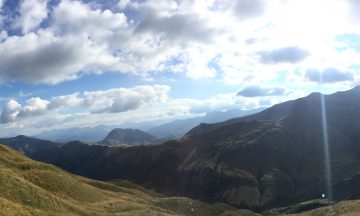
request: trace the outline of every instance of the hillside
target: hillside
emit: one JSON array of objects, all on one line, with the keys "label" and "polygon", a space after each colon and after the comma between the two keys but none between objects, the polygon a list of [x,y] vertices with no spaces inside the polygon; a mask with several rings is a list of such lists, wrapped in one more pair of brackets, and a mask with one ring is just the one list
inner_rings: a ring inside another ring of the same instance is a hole
[{"label": "hillside", "polygon": [[238,210],[223,204],[210,205],[186,198],[176,197],[166,197],[146,190],[138,186],[126,181],[101,182],[72,175],[57,168],[51,165],[33,161],[29,159],[8,147],[0,145],[0,215],[4,215],[8,216],[15,215],[205,215],[234,215],[255,216],[255,214],[245,210]]},{"label": "hillside", "polygon": [[63,144],[56,142],[54,142],[46,140],[29,137],[22,135],[20,135],[15,137],[9,138],[0,138],[0,143],[5,144],[8,146],[29,156],[36,152],[44,150],[47,150],[59,147],[59,146]]},{"label": "hillside", "polygon": [[100,142],[100,144],[105,145],[111,146],[123,144],[131,145],[148,144],[152,144],[158,141],[157,140],[157,139],[151,135],[147,133],[137,129],[126,129],[116,128],[111,131],[105,138],[105,139]]}]

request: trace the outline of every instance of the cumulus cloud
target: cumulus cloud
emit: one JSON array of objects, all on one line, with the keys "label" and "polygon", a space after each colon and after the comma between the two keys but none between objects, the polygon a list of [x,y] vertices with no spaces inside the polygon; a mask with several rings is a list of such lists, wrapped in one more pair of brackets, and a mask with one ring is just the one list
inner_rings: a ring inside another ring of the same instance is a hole
[{"label": "cumulus cloud", "polygon": [[[134,71],[135,69],[126,66],[124,62],[129,60],[116,56],[116,50],[112,50],[107,37],[113,36],[116,27],[117,34],[123,28],[126,23],[126,19],[122,13],[115,14],[109,11],[93,10],[88,6],[80,2],[64,0],[54,8],[51,18],[50,26],[45,29],[41,29],[35,32],[30,32],[21,36],[12,35],[4,39],[0,46],[0,54],[2,57],[0,60],[0,81],[5,82],[16,80],[33,83],[39,83],[56,84],[63,81],[76,79],[85,74],[90,73],[100,73],[111,70],[112,71],[120,70],[124,72]],[[22,22],[22,16],[20,16],[16,23]],[[29,30],[28,24],[23,29]],[[22,3],[27,4],[28,0]]]},{"label": "cumulus cloud", "polygon": [[[4,56],[0,60],[0,81],[5,82],[16,80],[33,83],[39,83],[56,84],[63,81],[76,79],[86,74],[93,73],[99,74],[108,71],[117,71],[123,73],[143,74],[152,71],[162,71],[166,69],[167,62],[172,60],[176,56],[186,54],[189,60],[183,62],[184,72],[192,77],[200,77],[193,74],[213,74],[213,71],[209,70],[207,66],[208,61],[197,61],[189,49],[181,51],[183,45],[192,41],[205,41],[213,35],[206,26],[205,20],[199,18],[193,14],[186,15],[176,14],[167,17],[140,11],[138,13],[150,14],[148,19],[139,21],[138,25],[131,23],[123,13],[117,13],[107,10],[94,9],[82,2],[64,0],[54,7],[51,14],[48,28],[28,33],[22,36],[7,36],[0,45],[0,56]],[[153,11],[156,9],[147,9],[148,5],[143,5],[140,10]]]},{"label": "cumulus cloud", "polygon": [[75,107],[79,107],[83,105],[83,100],[79,95],[79,93],[74,93],[67,95],[59,96],[52,98],[50,103],[48,104],[48,108],[52,110],[55,109],[59,109],[63,108],[66,109]]},{"label": "cumulus cloud", "polygon": [[296,46],[289,46],[291,47],[287,47],[276,49],[269,51],[263,51],[259,53],[260,55],[260,61],[265,64],[289,63],[294,64],[300,62],[310,55],[310,52],[304,49],[302,49]]},{"label": "cumulus cloud", "polygon": [[26,101],[26,105],[22,107],[17,101],[13,100],[8,101],[3,107],[3,111],[1,115],[1,122],[4,123],[12,122],[17,120],[21,118],[25,118],[33,116],[35,116],[43,114],[49,110],[47,110],[49,102],[50,101],[43,100],[37,97],[36,98],[32,98]]},{"label": "cumulus cloud", "polygon": [[74,1],[64,0],[56,7],[55,7],[51,15],[52,23],[51,27],[59,34],[85,35],[90,36],[98,40],[110,35],[117,31],[122,29],[128,27],[127,18],[123,13],[115,13],[109,10],[92,9],[89,5],[85,4],[80,1]]},{"label": "cumulus cloud", "polygon": [[168,86],[160,85],[147,86],[138,86],[131,88],[118,88],[101,91],[90,91],[82,93],[76,93],[68,95],[54,97],[50,100],[44,100],[38,97],[27,100],[25,105],[23,106],[14,100],[10,100],[4,105],[2,114],[1,115],[1,122],[4,123],[13,122],[17,120],[46,114],[58,110],[62,110],[70,108],[79,108],[88,109],[88,111],[94,114],[103,113],[119,113],[137,109],[145,105],[158,104],[163,103],[167,100],[169,91],[170,90]]},{"label": "cumulus cloud", "polygon": [[249,86],[244,88],[236,94],[238,95],[236,96],[251,97],[256,97],[273,96],[280,96],[285,94],[286,92],[287,91],[283,88],[279,87],[269,87],[253,86]]},{"label": "cumulus cloud", "polygon": [[322,83],[334,83],[339,82],[350,81],[354,80],[354,77],[352,73],[345,71],[338,70],[337,68],[327,68],[323,70],[313,69],[308,69],[305,73],[305,79],[306,79],[313,82]]},{"label": "cumulus cloud", "polygon": [[96,72],[110,65],[115,61],[113,56],[107,54],[103,48],[86,42],[86,38],[83,42],[80,37],[58,37],[49,32],[41,31],[37,33],[29,33],[22,37],[13,36],[7,38],[4,42],[0,44],[0,54],[2,57],[0,60],[0,80],[6,81],[17,80],[21,80],[25,82],[36,83],[46,83],[55,84],[65,80],[75,79],[88,71]]},{"label": "cumulus cloud", "polygon": [[21,109],[21,105],[16,101],[14,100],[10,100],[4,105],[2,113],[0,119],[1,119],[1,123],[6,123],[11,122],[15,120],[19,114]]},{"label": "cumulus cloud", "polygon": [[117,5],[120,9],[124,9],[129,5],[131,0],[119,0],[118,4]]},{"label": "cumulus cloud", "polygon": [[149,11],[142,21],[138,26],[136,30],[138,32],[153,32],[157,34],[164,34],[165,38],[172,41],[174,40],[189,41],[207,42],[211,42],[217,31],[207,26],[207,22],[201,19],[194,14],[174,14],[170,16],[159,16],[159,13],[156,11]]},{"label": "cumulus cloud", "polygon": [[111,101],[107,103],[109,105],[94,112],[97,113],[107,112],[114,113],[125,112],[131,110],[137,109],[145,104],[165,103],[169,90],[169,86],[155,85],[153,86],[138,86],[133,88],[127,89],[124,88],[114,89],[106,91],[90,92],[85,93],[86,98],[85,100],[87,104],[91,104],[98,103],[97,98],[107,96]]},{"label": "cumulus cloud", "polygon": [[224,11],[229,12],[235,16],[238,20],[243,21],[244,21],[251,18],[255,18],[259,17],[265,13],[267,4],[265,0],[219,0],[215,1],[215,5],[212,7],[216,10]]},{"label": "cumulus cloud", "polygon": [[29,116],[33,116],[40,115],[46,112],[48,107],[49,101],[36,97],[37,98],[32,98],[28,100],[27,101],[26,105],[22,108],[18,116],[22,118],[28,117]]},{"label": "cumulus cloud", "polygon": [[235,4],[233,8],[236,15],[237,16],[241,19],[245,19],[253,17],[257,17],[261,15],[265,12],[266,4],[265,0],[237,0],[239,1],[235,1]]},{"label": "cumulus cloud", "polygon": [[[250,18],[260,15],[263,11],[264,1],[259,0],[223,1],[198,1],[194,2],[166,0],[161,2],[152,0],[146,1],[134,1],[122,0],[118,2],[119,11],[110,7],[111,10],[100,7],[94,7],[84,1],[77,1],[63,0],[54,4],[44,0],[21,0],[19,6],[19,14],[14,20],[6,20],[22,31],[24,35],[6,35],[0,42],[0,82],[20,81],[34,83],[55,84],[69,80],[73,80],[88,74],[99,74],[111,71],[141,75],[145,73],[169,71],[176,73],[183,73],[187,76],[195,79],[216,77],[217,71],[210,67],[209,62],[216,57],[220,58],[225,48],[229,46],[228,36],[239,27],[236,18],[241,15]],[[221,22],[222,18],[233,20],[227,23]],[[38,28],[43,23],[46,28]]]},{"label": "cumulus cloud", "polygon": [[35,29],[40,25],[42,21],[46,19],[48,15],[47,6],[47,0],[22,0],[20,4],[20,6],[19,10],[20,16],[15,19],[14,23],[14,27],[18,28],[22,28],[21,29],[23,33],[27,33]]}]

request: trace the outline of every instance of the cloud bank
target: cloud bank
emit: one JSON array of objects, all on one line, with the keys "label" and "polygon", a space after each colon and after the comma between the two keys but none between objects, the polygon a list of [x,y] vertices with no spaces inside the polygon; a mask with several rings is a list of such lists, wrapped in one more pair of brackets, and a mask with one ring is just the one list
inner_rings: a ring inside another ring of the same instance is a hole
[{"label": "cloud bank", "polygon": [[155,85],[151,86],[138,86],[131,88],[119,88],[102,91],[92,91],[80,93],[76,93],[68,95],[55,97],[50,100],[44,100],[38,97],[27,100],[25,105],[21,105],[15,100],[8,101],[4,106],[0,119],[2,123],[7,123],[17,121],[17,120],[42,115],[59,110],[74,108],[84,108],[92,110],[92,113],[119,113],[137,109],[145,105],[158,104],[166,102],[170,88],[168,86],[160,85]]}]

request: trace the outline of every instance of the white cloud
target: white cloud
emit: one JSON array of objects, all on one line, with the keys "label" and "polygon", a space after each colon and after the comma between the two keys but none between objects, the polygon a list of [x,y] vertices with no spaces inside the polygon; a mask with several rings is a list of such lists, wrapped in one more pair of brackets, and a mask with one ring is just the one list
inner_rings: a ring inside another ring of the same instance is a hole
[{"label": "white cloud", "polygon": [[59,37],[50,32],[44,31],[38,31],[40,32],[27,34],[21,37],[13,36],[7,38],[4,42],[0,44],[0,54],[2,57],[0,60],[0,79],[4,82],[14,80],[21,80],[25,82],[36,83],[46,83],[55,84],[65,80],[70,80],[75,79],[89,71],[93,73],[100,72],[106,67],[110,68],[115,60],[113,56],[107,54],[103,47],[94,45],[89,41],[84,38],[71,36],[63,37]]},{"label": "white cloud", "polygon": [[240,18],[241,20],[260,16],[264,14],[266,9],[266,1],[264,0],[240,0],[236,1],[229,1],[235,3],[232,7],[236,16]]},{"label": "white cloud", "polygon": [[40,115],[46,112],[48,108],[49,101],[36,97],[37,98],[32,98],[28,100],[27,100],[26,104],[21,110],[18,116],[18,117],[23,118],[27,118],[25,117]]},{"label": "white cloud", "polygon": [[305,79],[315,82],[320,83],[332,83],[349,81],[353,81],[354,77],[352,73],[345,71],[341,71],[336,68],[327,68],[321,71],[320,71],[316,69],[308,69],[305,74]]},{"label": "white cloud", "polygon": [[[127,7],[134,11],[135,17],[127,16],[123,13],[93,8],[85,3],[78,1],[63,0],[49,11],[48,27],[34,32],[26,33],[36,29],[43,19],[47,18],[46,1],[38,1],[31,4],[23,1],[20,8],[21,13],[16,22],[19,27],[21,26],[25,34],[21,36],[10,36],[0,43],[0,55],[5,57],[0,63],[0,81],[5,82],[16,80],[33,83],[41,83],[56,84],[63,81],[76,79],[90,73],[98,74],[109,71],[116,71],[124,73],[145,74],[153,71],[158,72],[166,71],[181,72],[194,79],[209,78],[215,78],[217,71],[208,65],[210,61],[224,52],[228,47],[231,51],[238,45],[226,40],[235,29],[247,32],[246,28],[240,25],[237,20],[238,13],[234,15],[232,6],[237,10],[242,10],[237,1],[232,1],[229,6],[214,10],[214,6],[220,2],[216,1],[197,1],[193,3],[185,1],[146,1],[142,2],[132,1],[119,1],[119,8]],[[251,19],[254,14],[262,13],[261,1],[257,0],[254,4],[243,0],[242,4],[247,6],[251,13],[239,12]],[[174,60],[180,63],[176,66],[172,65]],[[224,23],[223,19],[230,21]]]},{"label": "white cloud", "polygon": [[87,104],[91,104],[95,105],[99,103],[100,98],[106,98],[107,101],[103,101],[103,104],[109,104],[103,108],[93,111],[96,113],[100,113],[104,112],[115,113],[125,112],[130,110],[134,110],[146,104],[150,105],[151,104],[164,103],[167,99],[169,90],[170,90],[168,86],[158,85],[152,86],[139,86],[132,88],[127,89],[123,88],[107,90],[108,91],[86,92],[83,94],[85,95],[84,102]]},{"label": "white cloud", "polygon": [[4,105],[3,110],[1,116],[1,123],[6,123],[14,121],[17,117],[20,112],[21,108],[21,106],[18,102],[14,100],[10,100]]},{"label": "white cloud", "polygon": [[127,18],[123,13],[114,13],[109,10],[91,9],[91,7],[85,4],[80,1],[74,1],[64,0],[56,7],[55,7],[51,15],[52,23],[51,28],[53,28],[57,33],[65,35],[69,34],[72,35],[85,35],[90,37],[94,40],[99,40],[104,39],[103,37],[109,36],[115,32],[127,27],[128,27]]},{"label": "white cloud", "polygon": [[130,4],[131,0],[119,0],[118,4],[117,5],[120,9],[124,9]]},{"label": "white cloud", "polygon": [[156,34],[163,34],[163,38],[167,40],[174,41],[179,41],[182,43],[196,41],[201,43],[212,42],[212,41],[218,30],[213,29],[209,27],[207,22],[195,14],[189,13],[184,13],[160,16],[159,15],[158,11],[153,11],[149,10],[146,15],[137,27],[136,30],[138,32],[152,32]]},{"label": "white cloud", "polygon": [[59,96],[52,98],[50,103],[49,104],[48,108],[52,110],[55,109],[62,109],[60,108],[66,109],[83,106],[83,100],[79,95],[79,93],[73,93],[73,94],[61,96]]},{"label": "white cloud", "polygon": [[24,34],[34,30],[38,28],[42,21],[46,19],[48,15],[47,6],[47,0],[22,0],[20,4],[20,6],[19,10],[20,16],[15,19],[14,23],[14,27],[18,28],[22,28],[21,29]]},{"label": "white cloud", "polygon": [[139,109],[145,105],[164,104],[168,98],[169,88],[168,86],[160,85],[154,85],[152,86],[138,86],[131,88],[119,88],[102,91],[94,91],[84,92],[83,94],[75,93],[68,95],[54,97],[50,100],[44,100],[37,97],[27,100],[25,105],[23,106],[14,100],[11,100],[5,104],[1,117],[1,122],[4,123],[12,122],[23,119],[38,116],[45,115],[49,113],[74,108],[80,108],[85,109],[85,112],[94,114],[103,113],[120,113]]},{"label": "white cloud", "polygon": [[[1,42],[7,38],[8,36],[7,32],[5,31],[0,31],[0,42]],[[0,23],[1,25],[1,20]]]},{"label": "white cloud", "polygon": [[255,97],[274,96],[282,96],[286,94],[286,89],[285,89],[281,87],[271,87],[253,86],[247,86],[237,93],[237,96],[250,97]]},{"label": "white cloud", "polygon": [[261,57],[260,61],[265,64],[287,63],[293,63],[291,64],[297,63],[303,60],[310,55],[309,51],[299,48],[295,46],[289,46],[291,47],[286,47],[269,51],[264,51],[260,52],[260,57]]},{"label": "white cloud", "polygon": [[[181,1],[167,0],[159,2],[154,0],[144,1],[136,1],[122,0],[117,3],[118,8],[113,10],[105,10],[80,1],[63,0],[48,11],[45,0],[23,0],[19,8],[20,16],[16,18],[15,24],[26,34],[20,36],[8,35],[3,32],[0,41],[0,82],[20,80],[25,82],[55,84],[68,80],[72,80],[91,73],[99,74],[111,71],[135,74],[143,76],[153,72],[167,72],[182,73],[193,79],[211,78],[210,79],[220,78],[228,84],[238,84],[244,82],[269,81],[281,70],[293,71],[294,67],[290,65],[281,65],[276,63],[309,64],[314,67],[324,63],[322,56],[327,56],[330,50],[339,51],[334,48],[334,36],[349,29],[341,15],[346,13],[346,4],[335,0],[326,1],[320,0],[315,3],[309,0],[295,1],[234,0],[230,1],[217,0]],[[46,18],[46,28],[38,29],[39,25]],[[322,10],[318,10],[323,3],[328,6]],[[348,0],[351,4],[356,5],[354,1]],[[212,65],[215,61],[217,68]],[[248,43],[250,38],[253,43]]]}]

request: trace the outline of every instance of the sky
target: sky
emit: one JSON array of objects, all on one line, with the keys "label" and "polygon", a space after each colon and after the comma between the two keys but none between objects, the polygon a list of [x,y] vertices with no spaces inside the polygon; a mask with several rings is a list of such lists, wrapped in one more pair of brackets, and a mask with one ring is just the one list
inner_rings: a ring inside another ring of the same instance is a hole
[{"label": "sky", "polygon": [[192,117],[216,110],[223,111],[235,108],[250,109],[269,106],[285,101],[305,96],[313,92],[331,93],[356,87],[360,80],[360,25],[360,1],[356,0],[156,0],[85,0],[81,1],[63,0],[0,0],[0,136],[23,134],[29,135],[52,129],[95,126],[99,124],[115,124]]}]

